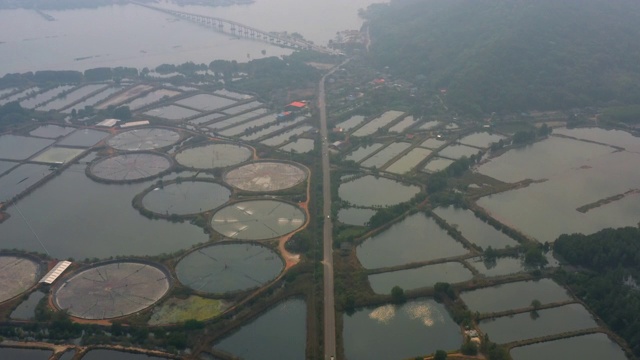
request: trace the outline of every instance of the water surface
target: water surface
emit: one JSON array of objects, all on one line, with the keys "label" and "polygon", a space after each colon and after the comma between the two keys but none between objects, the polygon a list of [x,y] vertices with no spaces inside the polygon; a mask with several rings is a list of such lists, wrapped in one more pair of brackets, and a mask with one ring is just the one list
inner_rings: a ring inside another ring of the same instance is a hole
[{"label": "water surface", "polygon": [[618,344],[610,340],[605,334],[598,333],[535,344],[516,348],[509,352],[514,360],[537,360],[541,359],[552,360],[581,359],[582,360],[626,360],[627,358],[623,351]]},{"label": "water surface", "polygon": [[0,347],[0,358],[3,359],[37,360],[48,360],[53,353],[51,350],[29,349],[10,348],[4,347]]},{"label": "water surface", "polygon": [[417,213],[393,225],[388,229],[366,240],[357,247],[357,256],[364,268],[379,268],[400,265],[415,262],[432,260],[461,255],[468,252],[463,246],[448,235],[433,219],[428,217],[423,213]]},{"label": "water surface", "polygon": [[[173,223],[161,220],[150,220],[141,215],[131,205],[132,198],[152,183],[147,182],[131,185],[109,185],[97,183],[86,177],[84,165],[72,165],[65,171],[19,202],[19,206],[24,218],[13,209],[9,207],[10,218],[0,225],[1,248],[14,248],[42,252],[45,248],[50,252],[51,256],[64,259],[70,257],[81,259],[89,257],[105,258],[118,255],[150,255],[173,252],[206,240],[207,236],[198,227],[185,223]],[[28,221],[42,243],[36,238],[24,219]]]},{"label": "water surface", "polygon": [[465,238],[471,242],[485,249],[490,246],[495,249],[497,248],[512,247],[518,246],[518,243],[502,232],[496,229],[492,226],[476,217],[471,210],[462,209],[458,209],[452,206],[445,207],[440,207],[434,210],[435,214],[446,221],[450,225],[460,231]]},{"label": "water surface", "polygon": [[343,223],[351,225],[364,226],[377,211],[371,209],[353,208],[344,208],[339,210],[338,215],[338,220]]},{"label": "water surface", "polygon": [[228,337],[215,344],[214,348],[228,352],[247,360],[256,360],[268,358],[286,360],[297,360],[305,358],[306,340],[306,303],[301,300],[287,300],[258,317],[253,321],[245,325]]},{"label": "water surface", "polygon": [[453,322],[444,306],[432,300],[419,300],[407,302],[403,305],[385,305],[375,308],[368,308],[357,311],[351,316],[343,315],[343,336],[345,356],[349,359],[399,359],[410,358],[430,354],[440,349],[446,350],[454,350],[459,348],[462,342],[462,338],[459,327]]},{"label": "water surface", "polygon": [[561,307],[539,310],[535,313],[521,313],[515,315],[480,321],[479,327],[489,336],[492,341],[500,344],[515,341],[535,338],[555,334],[589,328],[593,328],[598,326],[588,311],[581,304],[570,304]]},{"label": "water surface", "polygon": [[386,178],[367,175],[341,184],[338,189],[338,193],[340,198],[352,204],[362,206],[389,206],[398,204],[407,201],[420,192],[420,187],[413,185],[406,185],[400,182]]},{"label": "water surface", "polygon": [[397,142],[389,145],[364,161],[360,164],[364,167],[373,167],[380,168],[392,159],[410,147],[412,145],[409,143],[401,142]]},{"label": "water surface", "polygon": [[122,360],[162,360],[166,358],[164,358],[143,354],[133,353],[118,351],[110,350],[99,349],[95,350],[90,350],[87,354],[82,357],[82,360],[111,360],[115,359]]},{"label": "water surface", "polygon": [[11,160],[25,160],[53,143],[53,140],[32,137],[18,136],[9,134],[0,136],[0,158]]},{"label": "water surface", "polygon": [[449,262],[441,264],[430,265],[412,269],[369,275],[369,281],[372,288],[377,294],[390,294],[391,290],[394,286],[399,286],[405,290],[434,286],[437,282],[457,283],[469,280],[474,276],[466,267],[457,262]]},{"label": "water surface", "polygon": [[30,320],[34,319],[35,315],[35,309],[40,300],[45,297],[44,293],[39,291],[35,291],[28,296],[28,298],[18,305],[18,307],[11,313],[10,317],[11,319]]},{"label": "water surface", "polygon": [[489,313],[530,307],[533,300],[538,300],[542,304],[546,304],[571,300],[571,298],[566,290],[550,279],[543,279],[536,281],[526,281],[509,283],[460,293],[460,297],[471,311],[477,311],[481,313]]}]

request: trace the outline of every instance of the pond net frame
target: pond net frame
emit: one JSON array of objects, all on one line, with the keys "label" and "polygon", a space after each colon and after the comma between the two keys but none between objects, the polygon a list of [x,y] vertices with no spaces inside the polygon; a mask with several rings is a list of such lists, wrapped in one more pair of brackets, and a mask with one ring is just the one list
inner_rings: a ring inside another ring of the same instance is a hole
[{"label": "pond net frame", "polygon": [[299,207],[286,201],[278,200],[259,199],[240,201],[230,204],[221,208],[214,213],[210,223],[213,230],[230,239],[243,240],[266,240],[281,237],[299,229],[306,224],[306,213]]},{"label": "pond net frame", "polygon": [[181,138],[180,133],[174,130],[152,127],[147,128],[141,128],[124,131],[117,134],[107,140],[107,145],[115,149],[123,151],[141,151],[158,149],[173,145],[179,142]]},{"label": "pond net frame", "polygon": [[118,154],[94,160],[88,165],[85,172],[88,177],[97,182],[116,183],[142,182],[148,180],[161,176],[170,172],[174,166],[173,160],[168,156],[163,154],[151,152],[133,152],[129,153]]},{"label": "pond net frame", "polygon": [[226,172],[223,176],[223,181],[237,189],[245,191],[265,193],[263,192],[275,192],[292,188],[302,183],[308,179],[308,171],[301,165],[293,162],[273,161],[257,161],[241,165]]},{"label": "pond net frame", "polygon": [[65,278],[64,281],[59,281],[53,292],[53,303],[58,309],[67,310],[71,316],[89,320],[100,320],[118,318],[136,313],[152,306],[163,298],[169,291],[172,286],[170,272],[160,264],[138,260],[120,260],[95,264],[87,268],[81,269]]}]

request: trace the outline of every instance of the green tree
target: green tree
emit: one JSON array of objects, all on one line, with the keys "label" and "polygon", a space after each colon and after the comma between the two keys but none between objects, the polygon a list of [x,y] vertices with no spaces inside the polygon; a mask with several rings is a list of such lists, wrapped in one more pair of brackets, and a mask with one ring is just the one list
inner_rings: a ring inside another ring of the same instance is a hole
[{"label": "green tree", "polygon": [[446,360],[448,355],[447,356],[447,352],[442,350],[437,350],[434,355],[433,359],[436,360]]},{"label": "green tree", "polygon": [[400,304],[405,302],[406,301],[406,297],[403,289],[397,285],[392,288],[391,292],[392,302],[396,304]]},{"label": "green tree", "polygon": [[460,350],[462,354],[466,355],[473,356],[477,355],[478,351],[478,347],[476,343],[472,341],[468,340],[466,340],[462,346]]},{"label": "green tree", "polygon": [[122,106],[115,109],[112,114],[113,117],[122,120],[126,120],[124,121],[131,119],[132,115],[129,107],[127,106]]},{"label": "green tree", "polygon": [[534,310],[538,310],[541,306],[542,305],[540,301],[538,299],[535,299],[531,302],[531,306]]}]

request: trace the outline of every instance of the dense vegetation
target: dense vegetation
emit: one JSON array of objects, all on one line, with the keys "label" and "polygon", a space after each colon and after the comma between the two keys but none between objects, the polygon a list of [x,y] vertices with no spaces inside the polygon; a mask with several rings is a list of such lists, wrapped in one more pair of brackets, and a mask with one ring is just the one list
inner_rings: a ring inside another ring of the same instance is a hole
[{"label": "dense vegetation", "polygon": [[636,282],[640,275],[640,229],[628,227],[619,229],[606,229],[591,235],[585,235],[577,234],[560,236],[554,246],[554,250],[571,264],[585,269],[585,271],[574,273],[568,273],[561,276],[578,296],[586,302],[607,324],[612,330],[621,336],[627,341],[635,356],[640,356],[640,296],[640,289]]},{"label": "dense vegetation", "polygon": [[442,88],[448,88],[447,100],[455,109],[477,114],[498,111],[514,111],[562,109],[600,104],[634,104],[640,97],[640,63],[635,60],[640,50],[640,43],[636,41],[640,36],[640,2],[633,0],[609,2],[597,0],[540,1],[512,0],[395,0],[389,5],[374,5],[365,14],[371,21],[371,33],[374,41],[371,50],[374,62],[381,68],[388,66],[391,73],[432,91]]}]

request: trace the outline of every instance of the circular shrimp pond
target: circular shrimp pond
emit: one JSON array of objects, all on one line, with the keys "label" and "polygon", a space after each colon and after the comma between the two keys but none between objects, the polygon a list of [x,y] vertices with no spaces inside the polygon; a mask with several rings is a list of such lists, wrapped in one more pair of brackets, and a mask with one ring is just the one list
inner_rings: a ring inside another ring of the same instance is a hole
[{"label": "circular shrimp pond", "polygon": [[269,200],[252,200],[239,202],[226,206],[215,213],[211,222],[212,228],[219,233],[229,238],[247,240],[260,240],[273,238],[282,236],[300,228],[305,223],[305,213],[299,208],[283,201]]},{"label": "circular shrimp pond", "polygon": [[27,258],[15,256],[0,256],[0,303],[19,295],[33,286],[37,282],[40,268],[37,262]]},{"label": "circular shrimp pond", "polygon": [[222,205],[228,201],[231,194],[230,190],[220,184],[204,181],[183,181],[179,183],[173,183],[157,187],[146,193],[142,199],[142,206],[151,211],[158,214],[168,215],[172,214],[179,215],[187,215],[200,213],[214,209]]},{"label": "circular shrimp pond", "polygon": [[230,144],[219,143],[185,149],[176,154],[176,161],[181,165],[191,168],[204,170],[209,169],[222,168],[237,165],[250,159],[252,155],[252,150],[245,146]]},{"label": "circular shrimp pond", "polygon": [[284,268],[284,264],[281,258],[272,250],[262,245],[252,244],[227,243],[209,246],[192,252],[182,259],[176,266],[176,273],[180,282],[193,289],[199,291],[218,294],[236,291],[246,290],[259,287],[276,278]]},{"label": "circular shrimp pond", "polygon": [[171,159],[163,155],[147,153],[132,153],[112,156],[96,161],[89,166],[89,174],[98,179],[110,181],[137,181],[152,178],[170,169],[172,165]]},{"label": "circular shrimp pond", "polygon": [[136,129],[123,132],[114,136],[107,141],[108,145],[116,149],[127,151],[149,150],[161,148],[175,144],[180,140],[180,136],[178,132],[171,130],[156,128],[146,128],[142,129]]},{"label": "circular shrimp pond", "polygon": [[289,163],[273,162],[256,162],[240,166],[227,172],[224,176],[224,181],[236,188],[247,191],[260,192],[268,192],[277,191],[290,188],[299,184],[306,180],[307,174],[301,167]]},{"label": "circular shrimp pond", "polygon": [[144,309],[154,304],[166,294],[170,286],[166,271],[156,266],[139,262],[115,262],[95,266],[80,272],[68,279],[54,291],[54,301],[56,306],[61,309],[65,309],[73,316],[85,319],[108,319],[128,315]]}]

